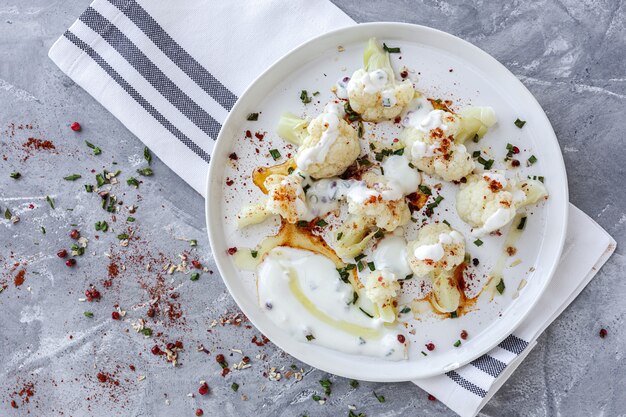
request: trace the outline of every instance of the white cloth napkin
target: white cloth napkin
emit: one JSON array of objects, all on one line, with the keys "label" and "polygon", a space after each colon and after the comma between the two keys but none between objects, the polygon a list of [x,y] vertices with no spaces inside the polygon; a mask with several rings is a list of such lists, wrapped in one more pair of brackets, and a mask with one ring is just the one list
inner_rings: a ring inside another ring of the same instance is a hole
[{"label": "white cloth napkin", "polygon": [[[326,31],[353,24],[353,20],[327,0],[240,0],[236,1],[182,0],[174,3],[168,0],[96,0],[50,49],[49,56],[69,77],[88,92],[137,136],[162,160],[197,191],[205,195],[205,177],[214,141],[229,110],[251,81],[278,58],[299,44]],[[462,416],[474,416],[505,381],[534,345],[538,336],[580,292],[614,250],[615,242],[592,220],[571,205],[568,238],[561,265],[551,284],[550,297],[540,301],[531,318],[489,354],[460,369],[441,376],[415,382]]]}]

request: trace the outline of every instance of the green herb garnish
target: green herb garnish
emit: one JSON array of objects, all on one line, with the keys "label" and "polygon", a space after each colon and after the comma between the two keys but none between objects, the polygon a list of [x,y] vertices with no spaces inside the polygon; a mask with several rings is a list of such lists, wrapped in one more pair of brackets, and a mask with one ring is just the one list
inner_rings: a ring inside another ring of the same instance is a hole
[{"label": "green herb garnish", "polygon": [[324,227],[328,225],[328,224],[324,219],[320,219],[316,222],[316,226],[323,228]]},{"label": "green herb garnish", "polygon": [[431,190],[428,186],[424,185],[419,185],[419,191],[423,194],[428,195],[432,195],[432,191]]},{"label": "green herb garnish", "polygon": [[148,163],[150,165],[152,160],[152,156],[150,151],[148,147],[145,147],[144,150],[144,158]]},{"label": "green herb garnish", "polygon": [[65,180],[70,181],[74,181],[82,177],[78,174],[73,174],[62,178]]},{"label": "green herb garnish", "polygon": [[373,394],[380,403],[384,403],[385,401],[385,397],[383,395],[379,395],[375,393],[377,392],[373,392]]},{"label": "green herb garnish", "polygon": [[192,238],[189,242],[190,246],[192,247],[196,247],[197,245],[197,240],[193,239]]},{"label": "green herb garnish", "polygon": [[296,224],[298,228],[299,227],[302,228],[307,227],[309,223],[307,221],[303,220],[299,220]]},{"label": "green herb garnish", "polygon": [[136,217],[128,216],[127,218],[127,222],[135,222],[136,219],[134,218]]},{"label": "green herb garnish", "polygon": [[120,241],[121,240],[129,239],[129,235],[125,233],[121,233],[123,234],[118,234],[117,237]]},{"label": "green herb garnish", "polygon": [[95,223],[95,230],[98,231],[106,232],[108,229],[108,223],[105,221],[99,221]]},{"label": "green herb garnish", "polygon": [[531,155],[528,159],[528,163],[531,165],[535,163],[536,161],[537,163],[537,158],[533,155]]},{"label": "green herb garnish", "polygon": [[473,242],[476,246],[480,247],[483,243],[483,241],[479,239],[477,239]]},{"label": "green herb garnish", "polygon": [[301,99],[302,103],[307,104],[311,102],[312,101],[311,97],[309,97],[307,90],[302,90],[300,96],[300,101]]},{"label": "green herb garnish", "polygon": [[143,334],[143,335],[148,337],[152,336],[153,332],[151,328],[145,328],[141,331]]},{"label": "green herb garnish", "polygon": [[153,174],[153,172],[151,168],[141,168],[143,169],[138,169],[137,171],[140,175],[145,176],[152,176]]},{"label": "green herb garnish", "polygon": [[462,341],[458,340],[452,345],[455,347],[459,347],[461,344],[461,342]]},{"label": "green herb garnish", "polygon": [[94,188],[93,185],[89,184],[86,184],[84,185],[86,192],[91,193],[92,193]]},{"label": "green herb garnish", "polygon": [[336,239],[337,241],[341,240],[341,239],[343,236],[343,232],[339,232],[337,235]]},{"label": "green herb garnish", "polygon": [[326,395],[330,396],[331,392],[331,388],[332,382],[327,379],[323,380],[321,380],[319,381],[320,385],[324,388],[324,391]]},{"label": "green herb garnish", "polygon": [[371,318],[375,317],[369,313],[360,307],[359,306],[359,310],[361,310],[364,314],[370,318]]},{"label": "green herb garnish", "polygon": [[368,262],[367,265],[370,270],[370,271],[374,271],[375,270],[375,266],[374,262]]},{"label": "green herb garnish", "polygon": [[399,47],[388,47],[384,42],[383,44],[383,50],[389,53],[400,53],[401,51]]},{"label": "green herb garnish", "polygon": [[400,310],[400,314],[405,314],[410,312],[411,310],[411,308],[407,306],[406,306],[401,309],[403,310]]},{"label": "green herb garnish", "polygon": [[200,276],[201,275],[197,272],[195,272],[191,274],[190,279],[191,281],[195,281],[199,280]]},{"label": "green herb garnish", "polygon": [[517,227],[518,230],[523,230],[525,228],[526,220],[527,222],[527,217],[525,216],[520,219],[520,222]]},{"label": "green herb garnish", "polygon": [[495,161],[493,159],[487,160],[486,160],[480,156],[479,156],[477,160],[478,162],[479,163],[483,165],[485,170],[489,170],[492,166]]},{"label": "green herb garnish", "polygon": [[83,313],[85,317],[87,317],[91,318],[95,315],[90,311],[86,311]]},{"label": "green herb garnish", "polygon": [[237,392],[239,388],[239,384],[238,384],[234,382],[231,385],[231,389],[235,392]]},{"label": "green herb garnish", "polygon": [[10,177],[14,179],[19,179],[21,176],[22,175],[18,172],[12,172],[11,174],[10,172]]},{"label": "green herb garnish", "polygon": [[454,311],[450,313],[450,318],[457,318],[458,316],[458,315],[457,311]]},{"label": "green herb garnish", "polygon": [[355,389],[358,388],[359,384],[359,381],[355,380],[351,380],[350,383],[351,387]]},{"label": "green herb garnish", "polygon": [[93,150],[94,155],[100,155],[102,152],[101,148],[98,147],[87,141],[85,141],[86,145]]},{"label": "green herb garnish", "polygon": [[250,113],[249,115],[248,113],[247,120],[250,121],[257,121],[259,116],[259,113]]},{"label": "green herb garnish", "polygon": [[502,295],[505,289],[505,285],[503,279],[501,278],[499,283],[498,283],[496,287],[497,291]]},{"label": "green herb garnish", "polygon": [[129,177],[126,182],[129,186],[133,186],[136,188],[138,188],[140,183],[139,182],[136,178],[132,177]]},{"label": "green herb garnish", "polygon": [[310,335],[306,335],[307,342],[308,341],[310,341],[315,339],[315,337],[313,335],[309,334]]},{"label": "green herb garnish", "polygon": [[274,160],[278,160],[281,156],[280,152],[276,149],[271,149],[269,152],[272,157]]},{"label": "green herb garnish", "polygon": [[55,209],[54,199],[49,196],[46,196],[46,200],[52,209]]},{"label": "green herb garnish", "polygon": [[6,208],[5,213],[4,211],[4,215],[5,219],[10,220],[12,218],[12,214],[10,210],[8,209],[10,208]]},{"label": "green herb garnish", "polygon": [[526,123],[527,122],[522,120],[518,118],[517,118],[514,123],[515,125],[516,126],[521,129]]},{"label": "green herb garnish", "polygon": [[362,121],[360,119],[358,122],[357,129],[358,137],[361,138],[363,137],[364,133],[364,126]]},{"label": "green herb garnish", "polygon": [[317,395],[312,395],[312,399],[315,401],[320,401],[321,399],[321,397]]}]

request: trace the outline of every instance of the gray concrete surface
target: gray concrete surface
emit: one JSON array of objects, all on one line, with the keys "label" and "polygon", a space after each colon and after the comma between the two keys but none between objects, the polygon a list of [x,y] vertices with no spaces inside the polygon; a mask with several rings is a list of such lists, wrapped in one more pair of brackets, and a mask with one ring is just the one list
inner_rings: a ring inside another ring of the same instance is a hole
[{"label": "gray concrete surface", "polygon": [[[238,311],[217,274],[204,273],[195,284],[179,273],[164,277],[155,270],[169,260],[178,264],[180,252],[189,251],[189,259],[198,259],[209,269],[214,269],[205,231],[202,198],[158,160],[153,161],[154,175],[135,192],[124,186],[123,209],[116,222],[99,207],[99,198],[83,191],[83,183],[94,182],[91,170],[120,169],[122,181],[141,164],[143,145],[87,94],[65,77],[46,57],[50,45],[86,7],[90,0],[0,0],[0,156],[0,210],[8,208],[22,219],[16,225],[0,219],[0,285],[6,286],[0,297],[0,416],[191,416],[199,406],[207,415],[312,416],[347,415],[350,404],[369,416],[441,416],[453,414],[410,383],[386,384],[362,383],[354,390],[347,380],[330,376],[334,392],[324,406],[309,399],[312,392],[322,393],[318,381],[329,376],[297,362],[271,345],[258,347],[249,342],[258,332],[252,327],[228,325],[210,326],[224,314]],[[337,0],[338,6],[359,22],[382,20],[415,22],[447,31],[473,42],[500,60],[527,85],[545,109],[559,137],[569,175],[571,201],[600,223],[619,242],[616,254],[565,313],[540,337],[538,346],[482,412],[481,416],[624,416],[626,400],[624,248],[626,241],[625,141],[626,125],[626,2],[614,0],[468,1],[375,1]],[[67,268],[55,253],[70,246],[72,223],[90,240],[87,249],[75,268]],[[131,323],[144,315],[149,299],[162,293],[161,313],[147,323],[155,332],[149,339],[132,331]],[[222,377],[214,356],[221,351],[232,365],[242,355],[227,352],[234,347],[250,357],[253,367]],[[184,343],[177,368],[149,352],[153,345],[178,340]],[[138,204],[131,251],[123,251],[115,236],[126,230],[127,205]],[[22,145],[29,137],[52,140],[57,149],[26,152]],[[111,260],[104,254],[109,252],[122,268],[108,289],[104,287]],[[102,301],[92,303],[78,301],[91,283],[102,292]],[[293,363],[306,374],[301,382],[283,376]],[[262,374],[271,367],[284,368],[281,381],[271,381]],[[211,395],[187,397],[198,389],[199,380],[207,380]],[[180,303],[181,318],[166,316],[167,303]],[[110,319],[116,303],[128,313],[122,322]],[[106,219],[112,229],[105,233],[95,232],[93,224]],[[102,148],[103,154],[94,157],[84,144],[85,139]],[[85,128],[78,136],[67,127],[75,119]],[[84,177],[76,182],[62,181],[63,176],[76,172]],[[15,275],[25,269],[24,284],[15,286]],[[198,239],[198,248],[192,248],[179,238]],[[33,124],[32,129],[11,129],[10,124]],[[97,380],[102,371],[119,383]],[[385,395],[386,403],[378,403],[371,392]],[[51,195],[57,204],[53,211],[44,198]],[[609,330],[605,340],[597,336],[601,326]],[[196,352],[196,345],[203,344],[211,354]],[[8,177],[12,171],[22,172],[19,181]],[[237,394],[230,389],[233,381],[241,385]],[[179,297],[167,300],[172,287]],[[23,389],[34,385],[32,397]],[[92,310],[94,318],[82,315]]]}]

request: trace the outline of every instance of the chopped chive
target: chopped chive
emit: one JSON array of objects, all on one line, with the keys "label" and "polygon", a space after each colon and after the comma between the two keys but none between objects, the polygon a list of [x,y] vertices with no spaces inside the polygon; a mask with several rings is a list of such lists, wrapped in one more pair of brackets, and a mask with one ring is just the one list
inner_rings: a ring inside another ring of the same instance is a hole
[{"label": "chopped chive", "polygon": [[103,176],[103,175],[99,173],[97,174],[96,175],[96,182],[98,187],[100,187],[106,183],[106,181]]},{"label": "chopped chive", "polygon": [[399,47],[388,47],[384,42],[383,44],[383,50],[389,53],[400,53],[401,51]]},{"label": "chopped chive", "polygon": [[450,223],[446,220],[444,220],[446,219],[442,220],[442,223],[446,224],[447,226],[451,227]]},{"label": "chopped chive", "polygon": [[458,315],[457,311],[454,311],[450,313],[450,318],[457,318],[458,316]]},{"label": "chopped chive", "polygon": [[472,140],[473,140],[474,143],[478,143],[480,140],[481,139],[479,135],[477,134],[475,134],[475,135]]},{"label": "chopped chive", "polygon": [[403,155],[404,153],[405,148],[401,148],[399,149],[394,151],[393,154],[396,155]]},{"label": "chopped chive", "polygon": [[328,225],[328,224],[324,219],[320,219],[316,222],[316,226],[323,228],[324,227]]},{"label": "chopped chive", "polygon": [[234,381],[231,385],[231,389],[235,392],[237,392],[239,388],[239,384],[238,384],[235,382]]},{"label": "chopped chive", "polygon": [[477,158],[481,156],[481,151],[477,151],[479,150],[472,152],[472,157],[475,158]]},{"label": "chopped chive", "polygon": [[129,216],[127,218],[127,222],[134,222],[136,220],[135,217]]},{"label": "chopped chive", "polygon": [[458,340],[452,345],[455,347],[459,347],[461,344],[461,342],[462,341]]},{"label": "chopped chive", "polygon": [[46,200],[52,209],[55,209],[54,199],[49,196],[46,196]]},{"label": "chopped chive", "polygon": [[353,292],[353,296],[352,303],[354,306],[358,300],[359,296],[357,292],[355,292],[357,291]]},{"label": "chopped chive", "polygon": [[401,309],[403,310],[400,310],[400,314],[405,314],[410,312],[411,310],[411,308],[407,306],[406,306]]},{"label": "chopped chive", "polygon": [[151,328],[144,328],[142,331],[143,335],[148,337],[152,336],[153,332]]},{"label": "chopped chive", "polygon": [[363,262],[359,261],[357,263],[357,268],[359,272],[362,272],[364,268]]},{"label": "chopped chive", "polygon": [[193,239],[192,238],[189,242],[190,246],[192,247],[196,247],[197,245],[197,240]]},{"label": "chopped chive", "polygon": [[70,181],[74,181],[82,177],[78,174],[73,174],[62,178],[65,180]]},{"label": "chopped chive", "polygon": [[301,99],[302,103],[307,104],[311,102],[312,101],[311,97],[309,97],[307,90],[302,90],[300,96],[300,101]]},{"label": "chopped chive", "polygon": [[251,250],[251,255],[254,259],[255,258],[258,256],[258,251],[256,250]]},{"label": "chopped chive", "polygon": [[301,220],[296,223],[297,227],[302,227],[300,228],[307,227],[309,223],[308,222],[304,220]]},{"label": "chopped chive", "polygon": [[5,219],[10,220],[12,218],[12,214],[10,210],[8,209],[10,208],[6,208],[5,213],[4,211],[4,215]]},{"label": "chopped chive", "polygon": [[531,165],[535,163],[536,161],[537,163],[537,158],[533,155],[531,155],[528,159],[528,163]]},{"label": "chopped chive", "polygon": [[289,167],[288,170],[288,174],[290,175],[296,170],[292,167]]},{"label": "chopped chive", "polygon": [[366,257],[366,255],[362,253],[358,255],[355,258],[354,257],[355,261],[359,261],[364,258]]},{"label": "chopped chive", "polygon": [[18,172],[12,172],[11,174],[10,172],[10,177],[14,179],[19,179],[21,176],[22,175]]},{"label": "chopped chive", "polygon": [[349,263],[351,264],[346,264],[345,269],[347,270],[351,270],[355,268],[357,266],[354,264]]},{"label": "chopped chive", "polygon": [[95,223],[95,230],[98,231],[106,232],[108,229],[108,223],[105,221],[99,221]]},{"label": "chopped chive", "polygon": [[384,403],[385,401],[385,397],[383,395],[379,395],[375,393],[377,392],[373,392],[373,394],[380,403]]},{"label": "chopped chive", "polygon": [[374,271],[375,270],[375,266],[374,262],[368,262],[367,265],[370,270],[370,271]]},{"label": "chopped chive", "polygon": [[93,312],[89,311],[86,311],[83,313],[85,317],[89,317],[90,318],[94,317],[94,316]]},{"label": "chopped chive", "polygon": [[309,334],[310,335],[306,335],[307,342],[308,341],[310,341],[315,339],[315,337],[313,335]]},{"label": "chopped chive", "polygon": [[136,178],[132,177],[129,177],[126,182],[129,186],[133,186],[136,188],[138,188],[140,183],[139,182]]},{"label": "chopped chive", "polygon": [[326,395],[330,395],[331,393],[331,387],[332,383],[330,380],[326,379],[325,380],[321,380],[319,381],[320,385],[324,388],[324,391]]},{"label": "chopped chive", "polygon": [[527,217],[525,216],[520,219],[520,222],[517,227],[518,230],[523,230],[525,228],[526,220],[527,222]]},{"label": "chopped chive", "polygon": [[357,131],[359,139],[360,138],[362,138],[364,134],[364,127],[363,122],[359,120],[358,122],[358,126]]},{"label": "chopped chive", "polygon": [[247,120],[250,121],[257,121],[259,116],[259,113],[250,113],[249,115],[248,113]]},{"label": "chopped chive", "polygon": [[479,156],[477,160],[479,163],[483,165],[485,170],[489,170],[492,166],[495,161],[493,159],[487,160],[486,160],[480,156]]},{"label": "chopped chive", "polygon": [[341,240],[341,239],[343,236],[343,232],[339,232],[337,235],[336,240]]},{"label": "chopped chive", "polygon": [[278,160],[281,156],[280,152],[276,149],[271,149],[269,152],[272,157],[274,160]]},{"label": "chopped chive", "polygon": [[378,229],[375,233],[373,237],[376,239],[380,239],[384,237],[384,231],[382,229]]},{"label": "chopped chive", "polygon": [[428,186],[424,185],[419,185],[419,191],[423,194],[428,195],[432,195],[431,189]]},{"label": "chopped chive", "polygon": [[515,125],[516,126],[521,129],[525,124],[527,122],[522,120],[518,118],[517,118],[514,123]]},{"label": "chopped chive", "polygon": [[150,165],[152,160],[152,156],[150,151],[148,147],[145,147],[144,150],[144,158],[148,163]]},{"label": "chopped chive", "polygon": [[351,380],[350,382],[350,386],[355,389],[358,388],[359,384],[359,381],[355,380]]},{"label": "chopped chive", "polygon": [[483,241],[479,239],[477,239],[473,242],[476,246],[481,247],[479,246],[483,245]]},{"label": "chopped chive", "polygon": [[424,356],[428,356],[428,354],[426,352],[422,351],[421,350],[421,354]]},{"label": "chopped chive", "polygon": [[496,287],[497,291],[502,295],[505,289],[505,285],[503,279],[501,278],[499,283],[498,283]]},{"label": "chopped chive", "polygon": [[373,315],[372,315],[360,307],[359,306],[359,310],[361,310],[364,314],[370,318],[373,318]]},{"label": "chopped chive", "polygon": [[201,275],[197,272],[195,272],[191,274],[190,279],[191,281],[195,281],[199,280],[200,276]]},{"label": "chopped chive", "polygon": [[410,274],[406,276],[405,277],[403,280],[409,280],[413,278],[414,274]]},{"label": "chopped chive", "polygon": [[140,175],[145,176],[152,176],[153,174],[153,172],[151,168],[141,168],[143,169],[138,169],[137,171]]},{"label": "chopped chive", "polygon": [[46,234],[46,230],[45,227],[41,226],[41,228],[42,234]]},{"label": "chopped chive", "polygon": [[125,233],[121,233],[123,234],[118,234],[117,237],[119,240],[124,240],[129,238],[129,235]]},{"label": "chopped chive", "polygon": [[93,192],[93,187],[94,189],[93,185],[89,184],[86,184],[84,185],[86,192],[91,193]]},{"label": "chopped chive", "polygon": [[320,401],[321,399],[322,398],[318,395],[312,395],[312,399],[315,401]]}]

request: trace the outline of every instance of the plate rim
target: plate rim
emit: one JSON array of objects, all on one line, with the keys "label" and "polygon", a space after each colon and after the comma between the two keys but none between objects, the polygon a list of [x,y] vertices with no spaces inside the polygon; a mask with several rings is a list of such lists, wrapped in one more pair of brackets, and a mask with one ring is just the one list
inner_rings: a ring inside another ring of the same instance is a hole
[{"label": "plate rim", "polygon": [[[293,54],[327,38],[334,37],[350,31],[361,31],[365,28],[387,29],[391,33],[395,27],[424,32],[431,35],[446,38],[450,41],[458,43],[479,55],[479,59],[486,59],[501,68],[516,86],[527,95],[526,100],[538,109],[549,129],[545,134],[551,138],[559,148],[558,161],[551,161],[551,164],[557,164],[564,184],[564,204],[561,204],[561,221],[557,228],[559,232],[556,255],[547,269],[547,275],[536,297],[527,302],[528,307],[524,313],[518,315],[509,332],[496,338],[490,346],[480,348],[450,369],[438,369],[421,372],[418,375],[398,378],[393,375],[380,375],[365,377],[361,374],[357,375],[335,370],[325,365],[324,360],[316,360],[303,354],[291,352],[283,347],[282,343],[269,338],[277,347],[299,360],[321,370],[344,377],[377,382],[401,382],[441,375],[449,370],[458,369],[493,349],[511,334],[529,317],[537,303],[545,294],[546,289],[553,278],[561,258],[567,231],[569,196],[567,175],[563,157],[556,134],[543,108],[531,92],[509,69],[488,53],[470,42],[449,33],[423,25],[400,22],[371,22],[346,26],[323,33],[308,40],[295,47],[275,61],[252,81],[241,95],[225,119],[214,145],[212,155],[215,155],[227,140],[227,127],[240,107],[245,107],[246,97],[256,84],[271,73]],[[232,289],[229,280],[239,277],[226,278],[224,263],[228,258],[225,253],[216,253],[213,248],[219,246],[212,230],[212,217],[221,218],[221,214],[218,210],[219,204],[211,202],[210,195],[212,179],[216,175],[217,158],[211,157],[206,178],[205,219],[211,251],[222,280],[237,305],[257,329],[266,335],[272,332],[265,332],[255,319],[242,305],[236,291]],[[212,214],[212,208],[217,211]]]}]

